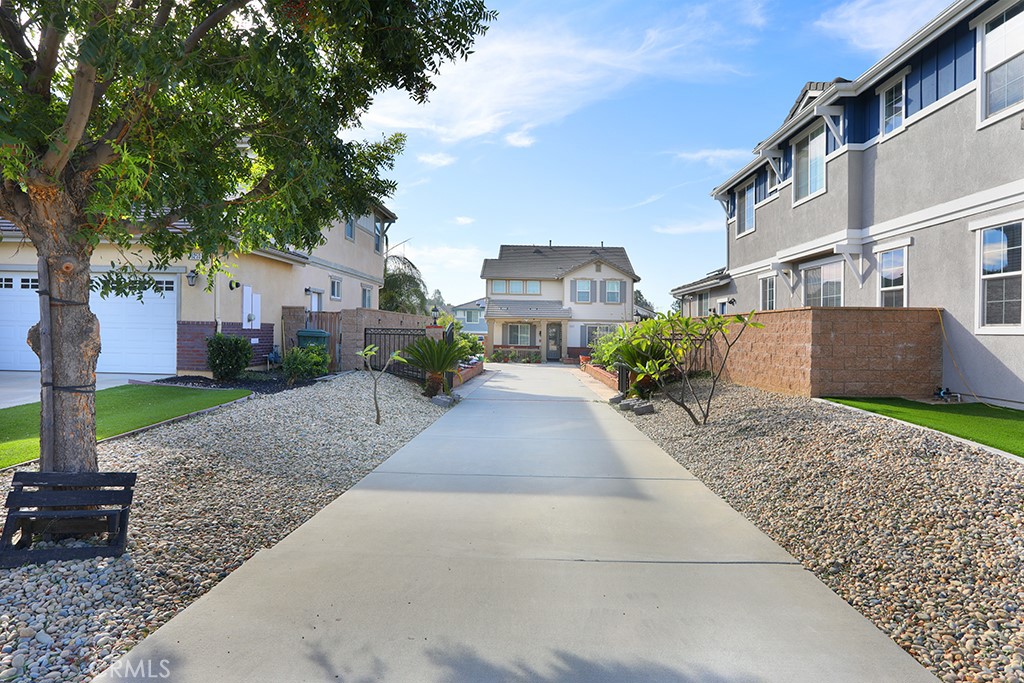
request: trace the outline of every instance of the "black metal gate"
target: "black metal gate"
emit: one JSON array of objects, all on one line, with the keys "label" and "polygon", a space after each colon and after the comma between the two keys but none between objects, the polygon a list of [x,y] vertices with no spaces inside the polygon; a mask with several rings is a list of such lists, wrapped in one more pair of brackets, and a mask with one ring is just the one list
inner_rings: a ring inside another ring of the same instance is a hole
[{"label": "black metal gate", "polygon": [[[370,367],[375,370],[381,369],[394,352],[402,350],[419,339],[426,336],[426,329],[378,328],[366,328],[364,334],[364,346],[375,345],[379,348],[377,352],[369,361]],[[391,374],[416,380],[421,382],[425,381],[425,375],[423,371],[405,363],[391,363],[386,371]]]}]

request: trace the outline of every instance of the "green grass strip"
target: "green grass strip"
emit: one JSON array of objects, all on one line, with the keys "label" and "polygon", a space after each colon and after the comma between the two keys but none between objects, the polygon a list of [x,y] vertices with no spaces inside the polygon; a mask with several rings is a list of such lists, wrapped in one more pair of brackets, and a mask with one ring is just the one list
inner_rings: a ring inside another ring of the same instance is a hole
[{"label": "green grass strip", "polygon": [[933,429],[1015,454],[1024,457],[1024,411],[990,406],[979,403],[943,404],[933,405],[897,398],[862,399],[830,398],[828,400]]},{"label": "green grass strip", "polygon": [[[96,423],[97,439],[103,439],[161,422],[169,419],[229,402],[250,395],[249,390],[209,390],[174,386],[124,385],[97,391],[96,396]],[[0,467],[6,467],[37,458],[39,454],[39,435],[40,403],[28,404],[0,409]]]}]

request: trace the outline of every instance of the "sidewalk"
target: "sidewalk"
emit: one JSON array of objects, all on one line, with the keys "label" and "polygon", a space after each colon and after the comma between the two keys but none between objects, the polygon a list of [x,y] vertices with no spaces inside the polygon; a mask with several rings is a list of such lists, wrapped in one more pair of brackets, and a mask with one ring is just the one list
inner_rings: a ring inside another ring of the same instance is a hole
[{"label": "sidewalk", "polygon": [[568,367],[507,365],[466,386],[467,398],[358,484],[269,551],[263,551],[143,642],[97,681],[148,680],[142,673],[168,671],[173,682],[325,681],[475,682],[662,681],[681,683],[780,681],[935,681],[934,677],[594,394],[580,372]]}]

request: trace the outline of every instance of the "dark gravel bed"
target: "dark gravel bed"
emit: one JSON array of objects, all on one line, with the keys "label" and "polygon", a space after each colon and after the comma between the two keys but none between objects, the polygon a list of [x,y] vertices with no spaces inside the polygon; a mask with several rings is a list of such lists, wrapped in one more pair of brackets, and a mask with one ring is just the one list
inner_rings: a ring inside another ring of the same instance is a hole
[{"label": "dark gravel bed", "polygon": [[246,372],[239,378],[232,380],[216,380],[202,376],[194,375],[175,376],[157,380],[158,383],[201,388],[224,389],[245,389],[257,394],[272,394],[312,385],[315,380],[300,380],[289,386],[283,372]]}]

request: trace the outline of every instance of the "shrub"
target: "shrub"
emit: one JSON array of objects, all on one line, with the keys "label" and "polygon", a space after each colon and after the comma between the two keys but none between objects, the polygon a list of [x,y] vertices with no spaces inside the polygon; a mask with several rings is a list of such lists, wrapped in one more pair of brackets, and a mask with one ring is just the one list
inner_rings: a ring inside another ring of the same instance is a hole
[{"label": "shrub", "polygon": [[283,368],[289,384],[293,384],[298,379],[309,379],[327,374],[330,357],[325,347],[318,345],[313,345],[306,347],[295,347],[285,353],[283,361]]},{"label": "shrub", "polygon": [[207,338],[207,364],[216,380],[231,380],[236,378],[250,365],[252,358],[252,347],[248,339],[216,333],[213,337]]},{"label": "shrub", "polygon": [[467,355],[463,358],[466,359],[486,352],[483,343],[479,340],[475,334],[467,333],[461,333],[457,336],[466,343],[467,349]]},{"label": "shrub", "polygon": [[427,396],[432,397],[444,389],[444,373],[454,371],[460,360],[466,356],[464,343],[460,338],[450,344],[444,341],[427,337],[423,337],[407,347],[402,353],[408,364],[423,370],[426,374],[425,392]]}]

